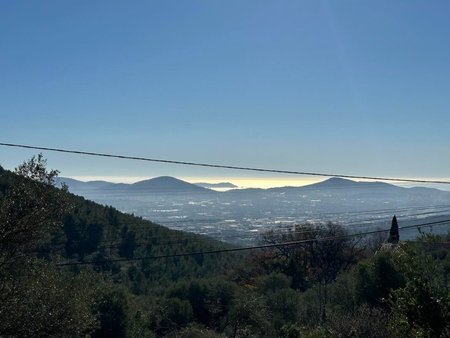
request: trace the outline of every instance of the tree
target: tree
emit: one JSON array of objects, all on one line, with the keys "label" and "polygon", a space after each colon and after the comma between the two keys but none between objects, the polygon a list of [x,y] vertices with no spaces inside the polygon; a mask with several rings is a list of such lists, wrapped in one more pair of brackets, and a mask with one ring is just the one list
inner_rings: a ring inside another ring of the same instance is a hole
[{"label": "tree", "polygon": [[60,337],[83,337],[97,326],[97,318],[92,312],[92,307],[96,302],[97,293],[101,290],[99,280],[89,273],[85,273],[75,276],[71,276],[62,273],[47,263],[39,261],[33,261],[27,266],[27,270],[20,274],[13,274],[14,282],[10,283],[4,280],[1,281],[0,328],[0,336],[31,337],[47,337],[51,336]]},{"label": "tree", "polygon": [[98,328],[92,335],[93,338],[107,337],[116,338],[126,337],[128,321],[127,315],[128,311],[128,303],[125,292],[119,289],[110,289],[103,293],[101,298],[96,307],[96,311],[98,311],[100,324]]},{"label": "tree", "polygon": [[437,263],[430,255],[418,252],[415,249],[406,247],[404,252],[399,252],[395,254],[394,258],[399,269],[405,277],[406,283],[403,287],[392,291],[390,296],[389,303],[392,313],[391,327],[397,336],[402,337],[450,337],[450,289],[448,283]]},{"label": "tree", "polygon": [[54,170],[47,171],[46,162],[41,154],[18,167],[10,185],[3,190],[0,201],[0,336],[9,335],[25,337],[70,336],[81,336],[91,331],[96,326],[96,318],[91,309],[91,304],[95,302],[96,286],[91,275],[85,274],[74,277],[57,269],[50,261],[39,256],[42,248],[52,249],[47,243],[57,234],[61,234],[61,227],[63,216],[69,209],[68,196],[66,188],[58,189],[53,186],[58,172]]},{"label": "tree", "polygon": [[373,309],[364,304],[352,313],[331,313],[326,326],[328,327],[334,337],[342,338],[347,337],[381,338],[392,337],[388,328],[388,314],[382,310],[377,308]]},{"label": "tree", "polygon": [[270,328],[269,321],[269,316],[267,306],[264,301],[263,297],[255,293],[248,291],[241,291],[239,295],[234,299],[233,306],[230,312],[227,325],[228,336],[235,338],[238,337],[246,337],[271,336],[269,332]]},{"label": "tree", "polygon": [[166,306],[165,310],[166,317],[168,322],[164,326],[177,328],[184,327],[191,321],[193,317],[193,313],[192,308],[189,301],[183,300],[176,298],[168,298],[165,305]]},{"label": "tree", "polygon": [[322,315],[322,319],[326,319],[325,306],[327,299],[327,285],[335,280],[339,273],[348,269],[357,262],[358,256],[364,249],[358,246],[360,239],[350,238],[347,231],[340,225],[332,223],[316,226],[307,224],[297,226],[289,232],[268,231],[263,237],[263,244],[278,244],[288,242],[300,242],[294,245],[278,245],[265,251],[272,257],[267,257],[262,261],[268,271],[274,270],[282,272],[292,278],[292,288],[303,290],[314,285],[319,305],[319,310]]},{"label": "tree", "polygon": [[292,245],[278,245],[275,247],[267,250],[272,258],[269,262],[276,265],[281,272],[293,278],[293,286],[296,286],[295,280],[299,277],[288,273],[292,271],[304,273],[309,280],[325,284],[334,281],[339,272],[347,269],[357,262],[358,254],[364,250],[358,246],[359,240],[347,237],[348,233],[341,225],[330,223],[316,226],[307,224],[295,226],[291,231],[270,231],[264,234],[262,240],[263,244],[278,244],[286,242],[305,242]]},{"label": "tree", "polygon": [[394,214],[392,221],[390,230],[389,235],[388,242],[393,244],[397,244],[399,241],[399,232],[398,223],[395,215]]},{"label": "tree", "polygon": [[217,279],[195,279],[188,282],[181,282],[176,284],[168,290],[167,295],[171,298],[177,298],[189,301],[193,311],[193,316],[196,321],[205,325],[215,327],[219,327],[223,318],[225,318],[230,310],[233,301],[235,286],[233,283]]},{"label": "tree", "polygon": [[366,303],[373,307],[387,307],[386,301],[392,291],[403,286],[405,282],[404,277],[396,265],[391,252],[381,252],[367,262],[360,263],[356,270],[356,283],[355,288],[357,301],[360,303]]},{"label": "tree", "polygon": [[122,239],[121,243],[119,247],[119,255],[126,258],[131,259],[134,257],[134,251],[137,247],[136,234],[135,232],[128,230],[128,226],[125,226],[122,230]]},{"label": "tree", "polygon": [[61,228],[63,216],[69,209],[69,205],[66,188],[57,189],[53,186],[59,171],[53,170],[46,172],[46,161],[41,154],[16,168],[16,176],[12,188],[6,191],[4,197],[0,201],[0,267],[4,270],[9,270],[19,266],[42,245],[57,232],[61,232]]}]

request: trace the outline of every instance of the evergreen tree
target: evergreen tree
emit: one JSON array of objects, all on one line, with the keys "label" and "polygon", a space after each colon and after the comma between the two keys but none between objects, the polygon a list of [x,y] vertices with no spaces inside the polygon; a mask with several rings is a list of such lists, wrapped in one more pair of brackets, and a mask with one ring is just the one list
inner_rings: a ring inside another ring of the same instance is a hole
[{"label": "evergreen tree", "polygon": [[399,230],[397,220],[395,214],[392,220],[388,242],[393,244],[397,244],[399,241]]}]

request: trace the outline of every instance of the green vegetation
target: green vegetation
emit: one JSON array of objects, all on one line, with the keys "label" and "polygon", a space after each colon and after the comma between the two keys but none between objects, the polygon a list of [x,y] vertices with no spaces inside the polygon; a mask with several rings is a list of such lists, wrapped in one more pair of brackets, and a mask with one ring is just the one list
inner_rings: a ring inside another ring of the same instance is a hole
[{"label": "green vegetation", "polygon": [[[449,238],[425,236],[418,242],[381,245],[376,238],[361,239],[343,238],[347,230],[334,224],[320,226],[302,225],[289,232],[274,231],[266,233],[261,240],[265,244],[333,237],[326,241],[315,241],[294,245],[285,245],[246,254],[231,253],[163,258],[154,258],[160,256],[220,249],[228,246],[209,238],[168,229],[138,217],[122,213],[111,207],[99,205],[68,193],[66,187],[54,188],[57,171],[47,171],[45,160],[39,155],[25,163],[13,173],[0,168],[0,336],[41,337],[250,337],[450,337],[450,296],[449,292],[450,258],[447,242]],[[86,264],[59,265],[78,262]]]}]

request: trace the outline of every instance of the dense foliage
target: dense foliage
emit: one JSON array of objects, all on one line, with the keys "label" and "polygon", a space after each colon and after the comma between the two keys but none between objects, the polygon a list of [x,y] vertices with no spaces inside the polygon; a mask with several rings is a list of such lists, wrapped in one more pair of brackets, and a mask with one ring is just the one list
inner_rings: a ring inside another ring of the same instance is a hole
[{"label": "dense foliage", "polygon": [[[226,244],[204,237],[168,229],[138,217],[122,213],[111,207],[99,205],[68,193],[66,189],[53,187],[57,171],[47,171],[45,160],[39,155],[18,168],[15,173],[0,169],[0,336],[41,337],[47,336],[100,337],[441,337],[450,336],[450,299],[449,292],[450,258],[447,238],[428,236],[417,242],[381,245],[377,238],[356,239],[347,237],[345,228],[334,224],[298,226],[291,230],[276,230],[266,233],[261,239],[262,243],[271,244],[300,241],[297,245],[284,245],[240,255],[231,253],[163,258],[157,257],[188,252],[198,252],[226,248]],[[332,238],[324,242],[318,238]]]}]

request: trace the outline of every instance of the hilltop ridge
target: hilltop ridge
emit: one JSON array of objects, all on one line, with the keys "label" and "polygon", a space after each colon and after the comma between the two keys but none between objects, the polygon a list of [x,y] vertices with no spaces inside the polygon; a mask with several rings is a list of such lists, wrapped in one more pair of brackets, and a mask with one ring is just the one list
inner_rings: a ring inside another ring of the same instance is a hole
[{"label": "hilltop ridge", "polygon": [[62,177],[58,179],[58,184],[64,183],[68,185],[70,191],[74,193],[81,194],[84,192],[98,192],[111,193],[118,192],[122,193],[131,192],[166,193],[208,193],[213,192],[212,190],[193,184],[184,181],[170,176],[161,176],[144,180],[129,184],[125,183],[115,183],[103,181],[89,181],[85,182],[70,178]]}]

